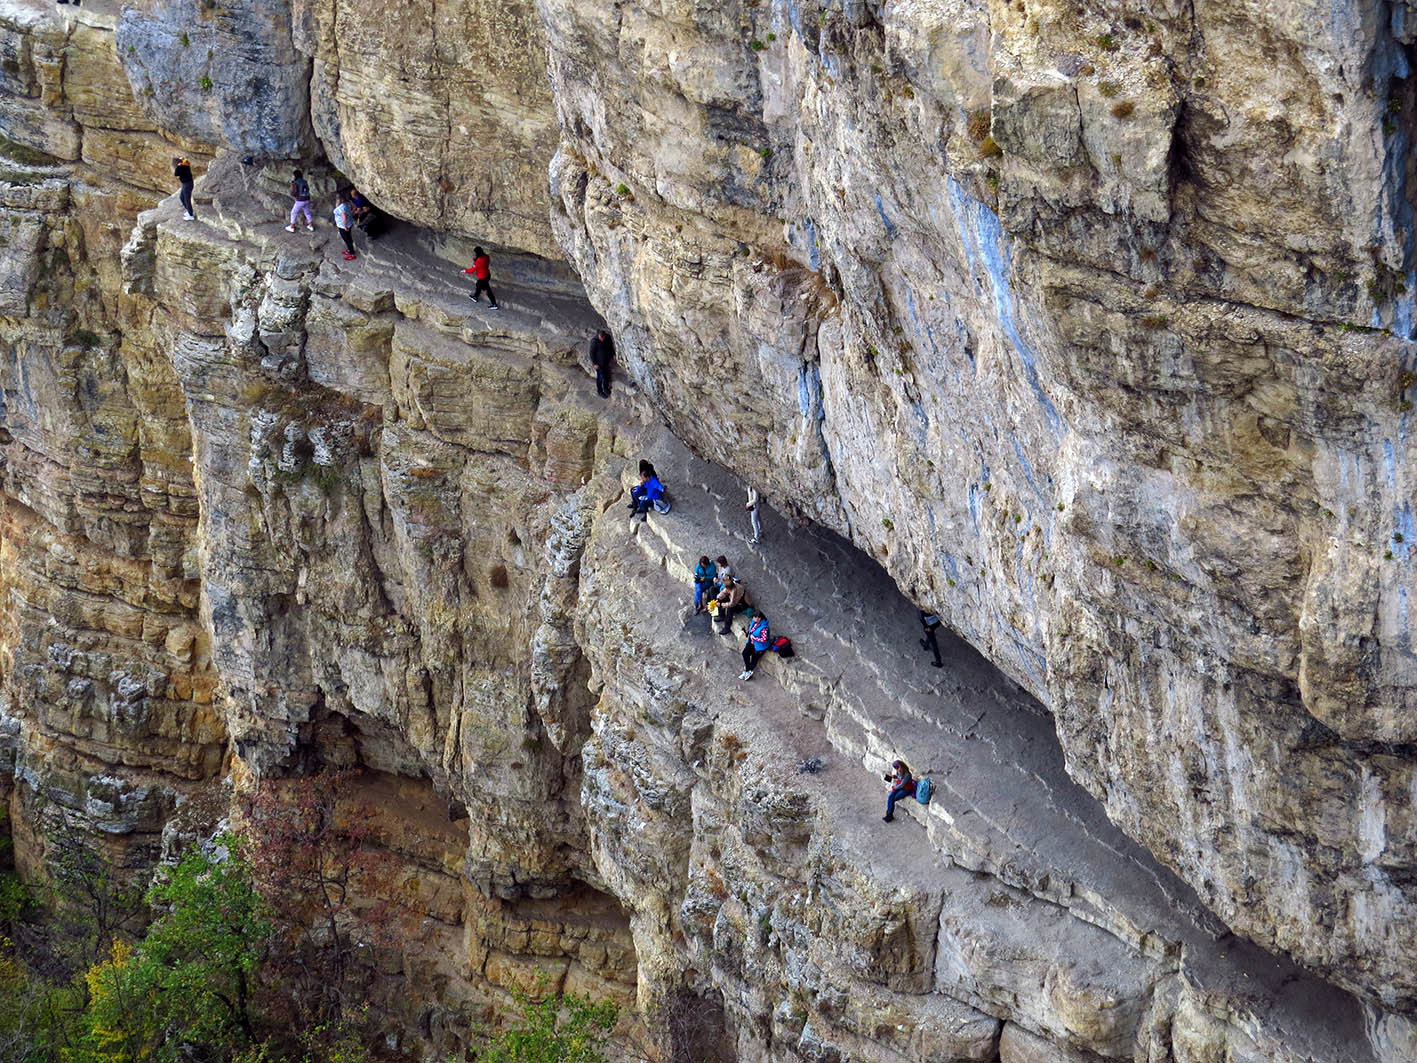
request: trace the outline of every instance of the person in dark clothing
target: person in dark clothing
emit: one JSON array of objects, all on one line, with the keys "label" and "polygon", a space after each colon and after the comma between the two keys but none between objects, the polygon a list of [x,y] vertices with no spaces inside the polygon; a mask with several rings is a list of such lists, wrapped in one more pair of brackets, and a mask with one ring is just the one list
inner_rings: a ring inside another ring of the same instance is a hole
[{"label": "person in dark clothing", "polygon": [[289,221],[285,231],[296,232],[296,226],[300,217],[304,218],[306,230],[310,232],[315,231],[311,206],[311,193],[309,184],[301,169],[295,169],[289,188],[292,204]]},{"label": "person in dark clothing", "polygon": [[173,157],[173,173],[180,183],[180,200],[183,207],[185,220],[191,221],[195,220],[192,197],[194,184],[194,180],[189,160],[185,157]]},{"label": "person in dark clothing", "polygon": [[748,680],[752,678],[759,660],[772,643],[768,621],[764,614],[758,613],[750,622],[742,654],[745,670],[738,676],[742,680]]},{"label": "person in dark clothing", "polygon": [[943,665],[937,640],[937,630],[941,625],[942,621],[936,613],[920,609],[920,619],[925,636],[920,641],[922,647],[933,652],[934,658],[932,665],[940,669]]},{"label": "person in dark clothing", "polygon": [[590,363],[596,369],[596,383],[598,395],[609,398],[611,391],[611,366],[614,354],[613,340],[608,330],[601,328],[590,343],[589,356]]},{"label": "person in dark clothing", "polygon": [[897,760],[892,763],[892,773],[884,776],[885,781],[891,784],[891,789],[888,795],[886,814],[883,818],[884,822],[893,822],[893,809],[900,799],[914,795],[916,783],[909,768],[902,760]]},{"label": "person in dark clothing", "polygon": [[378,214],[371,201],[357,189],[350,189],[350,200],[353,210],[355,224],[365,235],[371,241],[375,239],[379,232],[379,223]]},{"label": "person in dark clothing", "polygon": [[472,297],[475,302],[480,302],[481,293],[485,291],[488,296],[491,310],[496,310],[500,309],[495,295],[490,285],[490,258],[481,246],[476,246],[474,250],[474,262],[472,266],[464,270],[464,274],[472,274],[476,282]]}]

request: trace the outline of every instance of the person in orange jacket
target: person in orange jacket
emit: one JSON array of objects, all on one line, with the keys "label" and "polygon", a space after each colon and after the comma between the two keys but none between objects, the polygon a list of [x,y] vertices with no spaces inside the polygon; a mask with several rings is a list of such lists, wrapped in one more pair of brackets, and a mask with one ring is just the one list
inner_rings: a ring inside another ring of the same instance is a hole
[{"label": "person in orange jacket", "polygon": [[487,254],[481,246],[476,246],[474,250],[474,264],[469,268],[464,270],[464,274],[472,274],[476,280],[475,290],[472,297],[475,302],[480,302],[480,295],[484,290],[488,294],[491,309],[496,310],[500,308],[490,284],[490,260]]}]

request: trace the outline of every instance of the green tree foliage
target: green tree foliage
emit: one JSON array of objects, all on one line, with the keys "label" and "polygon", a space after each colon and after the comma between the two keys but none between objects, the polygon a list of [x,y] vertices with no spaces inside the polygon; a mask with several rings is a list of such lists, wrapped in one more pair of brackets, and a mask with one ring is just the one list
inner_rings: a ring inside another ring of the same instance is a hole
[{"label": "green tree foliage", "polygon": [[477,1057],[478,1063],[606,1063],[605,1046],[620,1010],[611,1001],[593,1002],[589,998],[573,994],[552,996],[536,1002],[522,994],[516,994],[521,1019],[490,1043]]},{"label": "green tree foliage", "polygon": [[208,845],[195,847],[148,891],[147,901],[160,914],[135,948],[115,941],[109,957],[84,975],[91,1000],[85,1013],[85,1048],[92,1063],[138,1063],[149,1060],[163,1063],[190,1055],[194,1046],[206,1046],[206,1054],[220,1058],[256,1040],[252,1010],[253,978],[271,929],[236,837],[224,834]]}]

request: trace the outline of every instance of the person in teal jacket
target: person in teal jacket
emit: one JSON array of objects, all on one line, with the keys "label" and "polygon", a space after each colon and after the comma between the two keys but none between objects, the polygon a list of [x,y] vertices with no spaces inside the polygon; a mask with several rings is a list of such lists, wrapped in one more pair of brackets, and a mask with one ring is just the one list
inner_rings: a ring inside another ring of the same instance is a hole
[{"label": "person in teal jacket", "polygon": [[753,675],[758,661],[770,646],[771,638],[768,620],[764,613],[758,613],[753,619],[748,628],[748,637],[742,652],[745,670],[740,674],[740,680],[749,680]]},{"label": "person in teal jacket", "polygon": [[704,599],[718,579],[718,569],[716,564],[705,555],[700,557],[699,561],[693,571],[693,577],[695,589],[694,600],[694,609],[696,615],[704,610]]}]

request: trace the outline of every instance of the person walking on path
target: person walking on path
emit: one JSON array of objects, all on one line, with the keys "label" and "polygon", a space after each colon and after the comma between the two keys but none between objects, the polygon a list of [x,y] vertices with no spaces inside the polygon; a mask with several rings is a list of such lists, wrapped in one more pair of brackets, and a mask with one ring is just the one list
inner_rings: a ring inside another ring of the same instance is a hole
[{"label": "person walking on path", "polygon": [[705,555],[700,557],[699,561],[693,571],[693,577],[695,589],[694,602],[694,611],[696,615],[704,611],[704,599],[709,593],[718,576],[717,565]]},{"label": "person walking on path", "polygon": [[184,210],[184,219],[190,221],[195,221],[192,196],[194,185],[194,180],[189,160],[185,157],[173,157],[173,175],[180,181],[180,190],[179,197]]},{"label": "person walking on path", "polygon": [[758,544],[761,538],[761,527],[758,509],[759,505],[759,497],[757,489],[749,485],[747,489],[747,498],[745,507],[750,517],[752,529],[752,536],[749,540],[750,544]]},{"label": "person walking on path", "polygon": [[609,331],[603,328],[598,330],[590,344],[589,359],[596,372],[596,385],[598,394],[602,397],[609,397],[611,392],[611,366],[614,354],[614,344]]},{"label": "person walking on path", "polygon": [[289,221],[285,231],[296,232],[297,219],[303,215],[307,231],[314,232],[310,187],[301,169],[295,169],[289,188],[292,204]]},{"label": "person walking on path", "polygon": [[348,193],[342,190],[337,192],[336,203],[333,209],[334,222],[345,245],[344,258],[347,262],[357,258],[353,245],[352,232],[354,224],[354,208]]},{"label": "person walking on path", "polygon": [[740,680],[751,680],[760,657],[768,650],[771,643],[770,631],[768,621],[764,614],[758,613],[750,623],[743,651],[744,671],[739,675]]},{"label": "person walking on path", "polygon": [[472,298],[474,302],[480,302],[481,293],[485,291],[489,297],[490,309],[499,310],[500,308],[495,295],[490,285],[490,258],[481,246],[476,246],[474,250],[474,261],[471,267],[464,270],[464,274],[472,274],[476,280],[475,288]]},{"label": "person walking on path", "polygon": [[886,814],[883,818],[884,822],[893,822],[893,811],[897,802],[905,797],[914,796],[916,783],[908,766],[901,760],[895,760],[892,764],[892,773],[884,776],[885,781],[892,785],[887,800],[887,807]]},{"label": "person walking on path", "polygon": [[923,648],[932,651],[934,656],[933,666],[940,669],[943,665],[937,640],[937,630],[942,624],[941,618],[935,613],[921,609],[919,613],[924,635],[920,642]]}]

